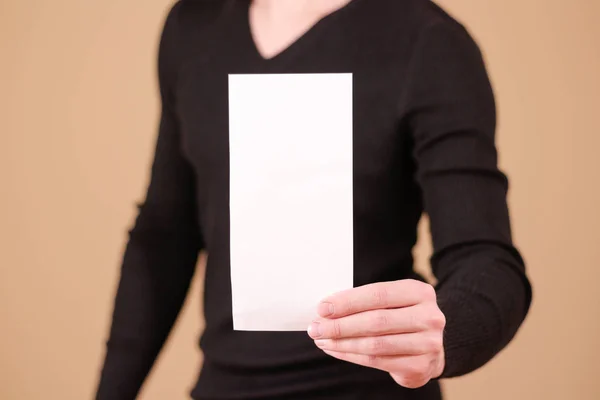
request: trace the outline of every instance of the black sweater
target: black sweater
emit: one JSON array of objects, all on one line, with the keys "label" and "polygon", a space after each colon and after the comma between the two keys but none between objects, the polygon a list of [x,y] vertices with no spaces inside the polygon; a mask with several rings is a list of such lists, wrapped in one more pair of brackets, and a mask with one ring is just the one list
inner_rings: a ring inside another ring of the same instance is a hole
[{"label": "black sweater", "polygon": [[428,0],[356,0],[325,18],[279,55],[266,61],[258,53],[250,35],[248,20],[249,0],[182,0],[175,4],[166,21],[159,49],[159,74],[162,113],[151,180],[125,252],[106,357],[96,398],[103,400],[134,399],[172,327],[185,298],[200,250],[209,252],[205,283],[205,330],[200,343],[206,359],[192,397],[228,399],[279,398],[292,394],[304,399],[323,398],[360,399],[392,398],[439,399],[437,381],[414,392],[397,387],[386,373],[339,361],[324,354],[304,332],[244,332],[232,330],[229,244],[228,73],[353,73],[354,285],[415,277],[411,252],[416,240],[416,226],[423,212],[429,215],[434,252],[431,262],[437,281],[438,302],[447,319],[445,339],[446,366],[443,377],[463,375],[485,364],[511,340],[526,315],[532,297],[521,256],[512,244],[506,200],[507,179],[498,169],[494,135],[496,120],[494,97],[478,46],[461,25]]}]

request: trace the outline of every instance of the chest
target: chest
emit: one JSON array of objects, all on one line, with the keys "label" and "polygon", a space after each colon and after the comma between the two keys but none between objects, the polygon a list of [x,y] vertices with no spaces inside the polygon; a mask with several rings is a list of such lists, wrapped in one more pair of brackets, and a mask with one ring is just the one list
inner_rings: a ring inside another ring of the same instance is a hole
[{"label": "chest", "polygon": [[229,119],[228,96],[228,75],[244,73],[258,74],[263,73],[275,74],[300,73],[352,73],[353,146],[354,172],[355,179],[376,179],[389,175],[405,151],[408,144],[399,119],[397,107],[402,90],[402,83],[392,61],[377,62],[366,60],[361,56],[336,58],[329,55],[315,64],[302,59],[292,63],[293,67],[282,65],[277,68],[256,66],[250,63],[214,61],[189,63],[182,72],[178,90],[177,110],[179,117],[183,151],[200,176],[211,180],[226,176],[229,163]]}]

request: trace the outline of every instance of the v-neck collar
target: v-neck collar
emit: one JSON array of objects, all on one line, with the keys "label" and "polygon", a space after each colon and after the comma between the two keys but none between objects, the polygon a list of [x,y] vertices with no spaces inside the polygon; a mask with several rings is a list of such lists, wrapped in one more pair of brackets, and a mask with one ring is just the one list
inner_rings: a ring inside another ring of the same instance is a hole
[{"label": "v-neck collar", "polygon": [[309,29],[283,49],[271,57],[265,58],[260,52],[254,39],[250,22],[250,9],[252,0],[234,0],[239,7],[239,11],[238,15],[242,18],[243,28],[245,38],[251,50],[253,57],[263,63],[268,64],[273,63],[291,57],[299,52],[318,37],[329,23],[342,15],[354,6],[355,4],[360,2],[360,0],[351,0],[343,6],[324,16],[315,22]]}]

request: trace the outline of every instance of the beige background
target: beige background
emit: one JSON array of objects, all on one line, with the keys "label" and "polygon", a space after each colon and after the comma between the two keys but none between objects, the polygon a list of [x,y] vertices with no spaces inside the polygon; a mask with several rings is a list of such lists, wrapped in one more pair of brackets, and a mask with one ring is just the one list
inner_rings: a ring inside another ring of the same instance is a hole
[{"label": "beige background", "polygon": [[[154,78],[157,38],[169,0],[53,0],[0,0],[0,324],[0,399],[28,399],[63,400],[91,398],[102,356],[125,234],[134,216],[134,202],[142,198],[154,142],[158,107]],[[489,365],[470,376],[445,383],[448,399],[570,399],[587,400],[600,399],[597,362],[600,355],[600,303],[597,290],[600,273],[599,216],[600,78],[600,2],[593,0],[445,0],[441,3],[468,25],[484,49],[498,97],[500,116],[499,144],[502,166],[512,179],[510,201],[516,240],[524,253],[535,288],[534,308],[516,340]],[[201,329],[200,295],[201,282],[198,278],[178,326],[142,394],[141,399],[185,399],[201,361],[196,342]],[[419,246],[419,265],[424,268],[429,247],[426,241]]]}]

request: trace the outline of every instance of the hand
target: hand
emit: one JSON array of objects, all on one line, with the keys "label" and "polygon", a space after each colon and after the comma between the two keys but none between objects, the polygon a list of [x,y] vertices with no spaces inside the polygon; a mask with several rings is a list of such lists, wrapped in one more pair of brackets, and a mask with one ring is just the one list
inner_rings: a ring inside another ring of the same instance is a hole
[{"label": "hand", "polygon": [[318,307],[319,318],[312,323],[308,330],[309,336],[315,340],[315,344],[326,353],[336,358],[357,364],[387,371],[399,385],[409,388],[417,388],[423,386],[431,379],[439,377],[444,369],[443,332],[445,325],[445,317],[437,305],[435,289],[430,285],[414,280],[402,280],[398,281],[377,283],[355,288],[338,293],[323,300]]}]

